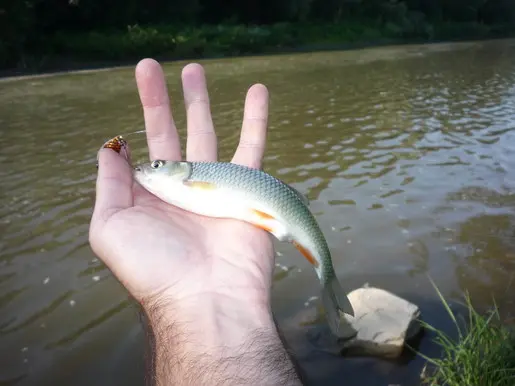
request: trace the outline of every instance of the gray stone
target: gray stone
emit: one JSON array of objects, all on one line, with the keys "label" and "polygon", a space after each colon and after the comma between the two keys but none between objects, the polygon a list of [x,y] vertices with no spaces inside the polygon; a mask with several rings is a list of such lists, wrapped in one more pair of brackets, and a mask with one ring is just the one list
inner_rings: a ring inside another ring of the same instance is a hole
[{"label": "gray stone", "polygon": [[421,328],[419,321],[420,311],[417,306],[385,290],[372,287],[365,286],[351,292],[347,295],[355,311],[355,316],[349,318],[350,325],[357,331],[356,336],[342,343],[346,355],[363,355],[390,358],[398,357],[402,352],[406,341],[417,335]]}]

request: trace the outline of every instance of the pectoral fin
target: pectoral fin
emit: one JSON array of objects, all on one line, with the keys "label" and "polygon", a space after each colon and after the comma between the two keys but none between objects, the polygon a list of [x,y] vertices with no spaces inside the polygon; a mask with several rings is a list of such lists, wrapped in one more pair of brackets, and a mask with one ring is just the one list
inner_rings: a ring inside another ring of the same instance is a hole
[{"label": "pectoral fin", "polygon": [[183,182],[184,184],[185,185],[197,190],[216,190],[217,188],[216,184],[210,182],[200,181],[190,181],[188,180]]}]

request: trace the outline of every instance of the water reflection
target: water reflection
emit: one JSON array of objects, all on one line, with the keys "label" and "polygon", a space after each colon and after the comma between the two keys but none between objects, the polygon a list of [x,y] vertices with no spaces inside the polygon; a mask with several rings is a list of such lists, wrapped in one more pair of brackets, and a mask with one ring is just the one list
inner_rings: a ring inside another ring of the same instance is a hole
[{"label": "water reflection", "polygon": [[[421,303],[422,312],[444,327],[446,323],[435,309],[435,295],[425,276],[431,275],[446,295],[458,295],[467,288],[479,305],[489,304],[491,293],[499,297],[508,315],[511,304],[506,293],[512,281],[513,255],[513,146],[515,106],[515,77],[512,41],[474,44],[395,47],[344,52],[206,62],[214,121],[220,136],[220,157],[229,160],[238,140],[245,92],[252,83],[263,82],[271,89],[270,128],[265,168],[307,194],[328,240],[339,276],[349,289],[369,281]],[[141,384],[141,338],[136,309],[128,300],[127,294],[92,253],[86,240],[94,193],[96,150],[106,138],[144,128],[133,76],[131,69],[0,82],[0,107],[2,178],[0,222],[0,383],[19,384],[95,384]],[[408,366],[363,359],[347,362],[314,349],[313,342],[323,331],[318,320],[299,322],[304,312],[318,305],[319,285],[312,267],[289,245],[278,244],[274,291],[274,309],[288,341],[299,350],[297,356],[313,383],[338,384],[352,376],[358,384],[413,383],[419,360]],[[185,135],[185,117],[179,78],[183,62],[166,66],[176,122]],[[143,135],[131,138],[135,161],[147,156]],[[426,340],[422,349],[432,350]]]}]

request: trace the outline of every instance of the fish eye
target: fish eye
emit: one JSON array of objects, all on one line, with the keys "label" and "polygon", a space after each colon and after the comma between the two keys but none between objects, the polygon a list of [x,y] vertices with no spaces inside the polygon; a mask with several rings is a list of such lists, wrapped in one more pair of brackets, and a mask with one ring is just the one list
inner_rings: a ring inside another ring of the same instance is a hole
[{"label": "fish eye", "polygon": [[150,166],[152,167],[150,168],[156,169],[163,166],[164,164],[164,162],[160,160],[156,160],[152,162]]}]

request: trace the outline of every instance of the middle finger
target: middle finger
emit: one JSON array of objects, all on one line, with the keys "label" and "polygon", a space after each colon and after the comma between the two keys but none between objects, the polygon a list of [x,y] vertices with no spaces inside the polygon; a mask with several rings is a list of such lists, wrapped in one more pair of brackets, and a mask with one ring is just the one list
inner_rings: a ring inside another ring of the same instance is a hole
[{"label": "middle finger", "polygon": [[182,74],[183,91],[187,116],[187,142],[186,155],[188,161],[217,161],[217,140],[213,124],[210,108],[210,104],[204,71],[201,65],[193,63],[184,67]]}]

